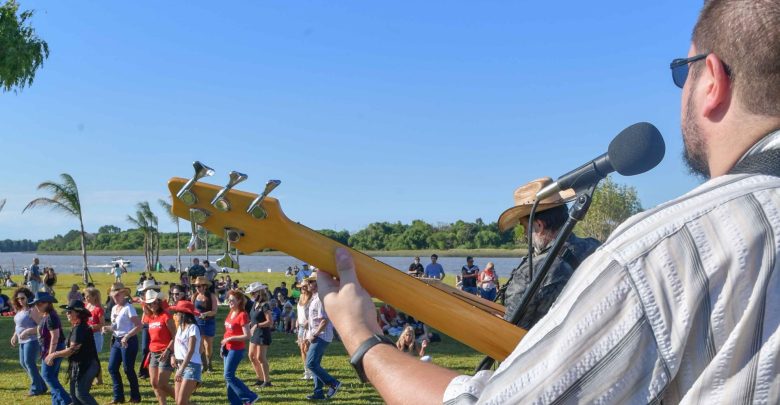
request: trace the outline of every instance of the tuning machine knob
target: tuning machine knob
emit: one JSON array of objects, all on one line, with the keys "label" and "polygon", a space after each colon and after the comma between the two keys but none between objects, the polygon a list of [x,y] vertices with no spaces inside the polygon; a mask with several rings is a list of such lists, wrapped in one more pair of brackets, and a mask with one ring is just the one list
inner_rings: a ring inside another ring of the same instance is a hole
[{"label": "tuning machine knob", "polygon": [[219,191],[211,202],[211,205],[220,211],[226,212],[231,210],[231,206],[229,201],[225,196],[228,191],[238,184],[246,180],[248,177],[247,175],[236,171],[231,171],[229,174],[229,181],[226,186]]},{"label": "tuning machine knob", "polygon": [[266,184],[265,188],[261,194],[256,198],[252,201],[247,210],[247,212],[254,218],[259,219],[263,219],[267,217],[267,214],[265,210],[262,206],[263,200],[277,187],[281,184],[281,180],[269,180]]},{"label": "tuning machine knob", "polygon": [[197,197],[191,190],[192,186],[200,179],[215,174],[214,170],[198,161],[194,161],[193,166],[195,172],[194,176],[180,189],[176,196],[189,207],[197,203]]}]

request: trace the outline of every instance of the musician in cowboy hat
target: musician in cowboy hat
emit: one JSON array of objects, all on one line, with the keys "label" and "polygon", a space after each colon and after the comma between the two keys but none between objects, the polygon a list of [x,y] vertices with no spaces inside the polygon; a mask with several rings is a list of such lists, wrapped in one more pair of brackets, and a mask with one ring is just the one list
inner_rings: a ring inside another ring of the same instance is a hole
[{"label": "musician in cowboy hat", "polygon": [[[567,202],[575,198],[575,192],[568,188],[538,202],[534,219],[532,240],[528,244],[530,249],[534,249],[534,271],[530,269],[527,256],[522,259],[521,263],[512,273],[508,281],[501,290],[499,297],[506,308],[505,318],[509,318],[514,310],[520,305],[523,295],[530,285],[535,274],[540,271],[557,236],[568,217]],[[546,314],[580,263],[601,244],[593,238],[579,238],[573,232],[566,241],[561,254],[555,259],[541,287],[532,300],[528,310],[521,319],[520,326],[529,329]],[[552,178],[546,177],[529,182],[514,191],[514,206],[503,212],[498,221],[499,231],[506,232],[519,224],[527,229],[531,209],[537,192],[552,183]]]}]

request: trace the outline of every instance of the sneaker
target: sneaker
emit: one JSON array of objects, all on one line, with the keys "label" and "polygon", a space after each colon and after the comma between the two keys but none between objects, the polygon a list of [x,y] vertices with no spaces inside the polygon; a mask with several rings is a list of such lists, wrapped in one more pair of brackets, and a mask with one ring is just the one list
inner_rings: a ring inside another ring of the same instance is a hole
[{"label": "sneaker", "polygon": [[310,401],[325,400],[327,399],[327,397],[321,394],[319,395],[313,395],[315,394],[306,396],[306,399]]},{"label": "sneaker", "polygon": [[302,377],[301,376],[300,380],[307,380],[311,377],[310,376],[308,373],[304,373]]},{"label": "sneaker", "polygon": [[328,390],[327,395],[326,393],[327,398],[331,398],[336,395],[342,385],[341,381],[337,381],[335,385],[331,386]]},{"label": "sneaker", "polygon": [[257,380],[251,385],[255,386],[262,387],[265,383],[266,382],[261,380]]}]

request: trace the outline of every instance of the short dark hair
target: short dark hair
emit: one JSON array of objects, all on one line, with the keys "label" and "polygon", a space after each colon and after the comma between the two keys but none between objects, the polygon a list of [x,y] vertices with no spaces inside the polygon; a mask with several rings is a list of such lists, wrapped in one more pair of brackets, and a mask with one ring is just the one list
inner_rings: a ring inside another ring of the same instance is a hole
[{"label": "short dark hair", "polygon": [[431,258],[435,258],[438,259],[438,255],[437,254],[433,254],[432,253]]},{"label": "short dark hair", "polygon": [[534,218],[541,221],[544,225],[546,229],[556,232],[562,227],[568,218],[568,210],[566,205],[560,205],[555,207],[536,213]]},{"label": "short dark hair", "polygon": [[468,261],[473,261],[473,257],[471,256],[467,256],[466,259]]},{"label": "short dark hair", "polygon": [[[715,53],[728,67],[734,91],[747,110],[753,114],[780,117],[780,45],[780,4],[775,0],[709,0],[705,2],[693,31],[692,40],[697,49],[697,53]],[[691,79],[696,79],[705,65],[700,63],[691,65]]]}]

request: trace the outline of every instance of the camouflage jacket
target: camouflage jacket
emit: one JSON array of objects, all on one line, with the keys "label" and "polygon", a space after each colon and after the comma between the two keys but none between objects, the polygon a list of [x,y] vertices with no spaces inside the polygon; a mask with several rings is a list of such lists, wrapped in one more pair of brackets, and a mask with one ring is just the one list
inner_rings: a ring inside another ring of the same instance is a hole
[{"label": "camouflage jacket", "polygon": [[[536,295],[532,300],[519,324],[523,328],[529,329],[546,314],[561,292],[579,264],[600,246],[600,242],[592,238],[579,238],[573,234],[569,237],[560,254],[554,261],[546,277]],[[532,281],[526,255],[517,268],[513,270],[512,274],[505,287],[503,302],[507,309],[505,317],[508,319],[513,310],[520,305],[527,289],[530,287]],[[534,255],[534,276],[540,272],[552,245],[552,241],[543,252]]]}]

